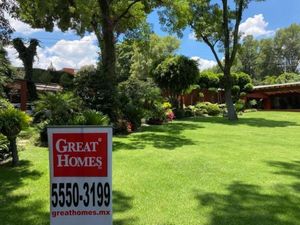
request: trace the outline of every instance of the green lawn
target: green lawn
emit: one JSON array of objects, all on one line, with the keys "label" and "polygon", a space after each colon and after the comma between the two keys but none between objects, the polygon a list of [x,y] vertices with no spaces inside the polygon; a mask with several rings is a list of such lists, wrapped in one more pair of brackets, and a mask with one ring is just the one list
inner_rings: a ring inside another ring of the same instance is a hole
[{"label": "green lawn", "polygon": [[[270,112],[245,113],[237,123],[230,123],[222,118],[202,118],[177,121],[161,126],[144,127],[142,131],[128,136],[114,137],[113,166],[114,214],[114,224],[121,225],[125,224],[166,225],[180,224],[193,225],[296,225],[300,224],[300,113]],[[29,147],[19,155],[22,160],[21,166],[17,168],[11,168],[6,165],[0,167],[0,225],[40,225],[49,224],[49,196],[48,153],[47,148]]]}]

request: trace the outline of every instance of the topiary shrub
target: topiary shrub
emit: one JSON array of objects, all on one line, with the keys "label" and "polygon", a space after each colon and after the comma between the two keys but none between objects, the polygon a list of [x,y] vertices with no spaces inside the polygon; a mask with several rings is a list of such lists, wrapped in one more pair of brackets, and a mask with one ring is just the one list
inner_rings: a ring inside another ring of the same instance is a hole
[{"label": "topiary shrub", "polygon": [[5,136],[6,136],[9,142],[9,147],[12,157],[12,165],[15,166],[18,164],[19,160],[18,152],[17,148],[16,139],[18,135],[21,131],[22,130],[28,127],[31,119],[27,114],[17,109],[10,107],[8,107],[8,108],[0,110],[0,133],[1,133]]}]

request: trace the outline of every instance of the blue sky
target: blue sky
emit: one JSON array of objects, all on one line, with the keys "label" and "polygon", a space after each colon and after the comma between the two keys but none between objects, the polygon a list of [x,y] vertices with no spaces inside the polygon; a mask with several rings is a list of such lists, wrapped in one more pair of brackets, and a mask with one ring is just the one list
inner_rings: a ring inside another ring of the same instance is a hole
[{"label": "blue sky", "polygon": [[[41,42],[41,47],[38,51],[38,57],[36,60],[35,67],[47,68],[52,63],[58,69],[65,67],[79,68],[84,65],[89,64],[94,64],[96,61],[98,49],[96,45],[96,39],[94,35],[88,35],[85,37],[79,37],[72,32],[63,33],[57,30],[52,33],[46,32],[40,29],[33,29],[29,26],[19,21],[11,20],[12,25],[14,26],[16,31],[14,36],[30,38],[38,38]],[[244,13],[241,29],[245,34],[252,34],[257,38],[271,37],[275,33],[277,29],[288,27],[291,23],[296,23],[300,24],[300,0],[267,0],[263,2],[255,2],[251,3]],[[204,44],[195,40],[192,36],[192,31],[189,29],[185,29],[178,54],[182,54],[198,60],[202,68],[206,68],[215,64],[215,60],[209,48]],[[152,24],[154,31],[159,35],[168,35],[168,33],[163,32],[159,23],[157,13],[155,12],[148,16],[148,22]],[[20,66],[21,62],[16,59],[16,53],[12,48],[8,48],[9,57],[14,65]]]}]

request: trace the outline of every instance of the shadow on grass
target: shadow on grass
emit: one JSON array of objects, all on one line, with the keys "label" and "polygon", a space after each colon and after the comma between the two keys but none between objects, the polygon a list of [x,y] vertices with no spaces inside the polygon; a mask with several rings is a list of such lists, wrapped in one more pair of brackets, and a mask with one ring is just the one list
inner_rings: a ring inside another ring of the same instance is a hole
[{"label": "shadow on grass", "polygon": [[141,128],[140,132],[135,133],[127,136],[117,136],[122,141],[114,140],[113,145],[113,151],[124,150],[141,150],[145,149],[149,145],[159,149],[172,150],[187,145],[195,145],[196,143],[191,139],[185,137],[182,133],[185,130],[194,130],[204,128],[198,124],[186,123],[175,122],[177,123],[170,123],[162,125],[156,125],[144,127]]},{"label": "shadow on grass", "polygon": [[289,188],[285,187],[278,187],[276,194],[264,194],[259,186],[251,185],[235,182],[228,187],[228,194],[218,194],[210,193],[201,195],[201,194],[196,195],[196,198],[199,202],[199,207],[200,213],[204,207],[208,207],[213,210],[211,211],[209,225],[227,225],[231,224],[240,225],[295,225],[300,224],[300,197],[295,193],[291,193]]},{"label": "shadow on grass", "polygon": [[152,146],[159,149],[171,150],[175,150],[177,148],[187,145],[195,145],[196,143],[191,139],[187,138],[183,136],[175,135],[160,134],[154,133],[150,133],[146,132],[148,133],[139,133],[129,136],[127,142],[118,141],[114,141],[113,147],[114,151],[123,150],[142,150],[146,148],[146,146]]},{"label": "shadow on grass", "polygon": [[[200,212],[206,207],[211,210],[209,225],[226,225],[230,224],[241,225],[300,225],[300,184],[298,181],[290,184],[279,184],[272,188],[272,194],[271,194],[262,190],[260,186],[246,184],[239,182],[234,182],[227,188],[228,194],[219,194],[211,193],[201,194],[197,193],[195,197],[199,203],[199,208]],[[272,167],[276,167],[280,170],[274,173],[287,176],[291,176],[300,179],[300,161],[294,161],[290,163],[277,161],[266,162]]]},{"label": "shadow on grass", "polygon": [[155,125],[142,127],[141,131],[151,132],[162,133],[172,134],[172,135],[176,134],[178,135],[182,133],[182,131],[187,130],[196,130],[201,128],[205,128],[198,123],[184,123],[177,121],[173,122],[170,122],[163,125]]},{"label": "shadow on grass", "polygon": [[197,118],[192,118],[182,119],[181,121],[197,122],[204,123],[212,123],[228,125],[232,126],[241,125],[246,125],[256,127],[265,127],[269,128],[278,127],[299,126],[300,126],[300,124],[295,122],[287,121],[280,121],[262,118],[241,118],[240,117],[238,121],[230,121],[226,118],[222,117],[201,117]]},{"label": "shadow on grass", "polygon": [[280,170],[274,173],[278,174],[292,176],[297,178],[300,179],[300,161],[285,162],[277,161],[268,161],[267,164]]},{"label": "shadow on grass", "polygon": [[[128,196],[125,194],[123,192],[114,190],[113,193],[113,211],[114,215],[125,213],[129,210],[132,209],[133,205],[132,206],[133,197],[129,196]],[[128,224],[129,225],[136,221],[138,219],[129,217],[131,218],[125,217],[127,218],[118,219],[114,219],[113,222],[114,225],[124,225]]]},{"label": "shadow on grass", "polygon": [[26,202],[27,204],[25,206],[24,202],[28,199],[28,195],[19,194],[15,194],[14,191],[23,187],[24,185],[24,179],[29,179],[34,180],[38,179],[43,175],[38,171],[29,169],[30,165],[31,165],[29,161],[21,160],[19,167],[11,167],[10,164],[5,164],[0,166],[0,217],[1,225],[14,225],[12,224],[25,225],[31,224],[48,225],[49,223],[49,213],[45,213],[43,210],[44,202],[40,200],[36,201]]}]

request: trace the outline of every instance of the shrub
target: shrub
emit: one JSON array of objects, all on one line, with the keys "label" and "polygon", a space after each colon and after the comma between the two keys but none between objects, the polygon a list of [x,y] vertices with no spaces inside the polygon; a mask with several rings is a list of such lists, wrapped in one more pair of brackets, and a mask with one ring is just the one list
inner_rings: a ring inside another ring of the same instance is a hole
[{"label": "shrub", "polygon": [[102,125],[104,126],[109,125],[109,118],[105,115],[100,112],[93,110],[86,110],[81,113],[77,115],[75,115],[70,125]]},{"label": "shrub", "polygon": [[70,123],[70,119],[78,112],[82,109],[81,100],[72,93],[70,91],[65,93],[47,93],[40,95],[40,99],[35,103],[35,122],[41,122],[39,121],[49,120],[49,125],[65,125]]},{"label": "shrub", "polygon": [[5,136],[0,134],[0,162],[4,160],[5,160],[11,156],[11,152],[9,150],[9,142]]},{"label": "shrub", "polygon": [[199,111],[200,110],[203,114],[207,114],[206,113],[211,116],[216,116],[220,114],[221,112],[221,110],[218,104],[213,104],[209,102],[205,102],[203,103],[199,103],[196,105],[196,109],[197,107]]},{"label": "shrub", "polygon": [[244,100],[240,100],[242,99],[238,100],[235,104],[235,107],[237,112],[242,112],[245,108],[245,104]]},{"label": "shrub", "polygon": [[174,109],[174,113],[176,118],[179,119],[186,117],[185,116],[185,110],[183,109],[181,109],[177,108],[179,109]]},{"label": "shrub", "polygon": [[122,107],[122,112],[124,115],[124,119],[131,123],[132,128],[131,126],[132,131],[137,130],[141,125],[141,121],[144,115],[145,115],[145,111],[143,108],[136,106],[131,103],[128,103]]},{"label": "shrub", "polygon": [[172,108],[172,104],[169,102],[164,102],[163,104],[163,108],[166,110],[171,109]]},{"label": "shrub", "polygon": [[250,100],[248,103],[248,106],[247,107],[251,109],[256,107],[258,105],[257,100],[253,99],[254,100]]},{"label": "shrub", "polygon": [[5,136],[6,136],[9,142],[9,148],[11,152],[13,160],[12,161],[13,166],[17,165],[19,161],[18,152],[16,143],[16,139],[18,135],[21,131],[22,130],[29,126],[29,125],[31,118],[25,113],[17,109],[16,109],[9,107],[9,108],[0,110],[0,132]]},{"label": "shrub", "polygon": [[[151,79],[145,80],[141,80],[135,77],[131,77],[125,81],[120,83],[118,87],[119,91],[120,101],[122,106],[120,108],[123,115],[123,119],[131,123],[132,127],[132,131],[138,129],[141,125],[141,119],[144,118],[148,119],[149,118],[153,118],[157,116],[158,111],[158,107],[161,107],[163,111],[162,100],[159,88],[157,87]],[[159,118],[161,117],[159,114]]]},{"label": "shrub", "polygon": [[87,66],[80,69],[76,75],[74,82],[74,88],[76,95],[80,97],[83,102],[85,107],[99,111],[103,112],[104,114],[109,116],[112,121],[116,121],[118,116],[118,110],[120,106],[120,102],[118,100],[118,93],[117,89],[114,84],[111,80],[103,71],[95,69],[93,66]]},{"label": "shrub", "polygon": [[162,104],[158,103],[157,103],[155,104],[154,104],[150,112],[149,117],[147,121],[148,124],[160,125],[161,124],[165,121],[166,121],[166,112]]},{"label": "shrub", "polygon": [[174,112],[170,109],[166,111],[166,115],[167,121],[171,121],[175,119],[175,115]]}]

